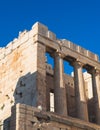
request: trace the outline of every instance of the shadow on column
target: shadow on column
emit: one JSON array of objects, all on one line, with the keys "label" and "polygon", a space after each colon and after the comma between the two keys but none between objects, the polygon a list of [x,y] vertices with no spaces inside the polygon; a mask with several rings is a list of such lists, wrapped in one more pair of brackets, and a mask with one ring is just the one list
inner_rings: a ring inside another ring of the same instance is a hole
[{"label": "shadow on column", "polygon": [[96,119],[95,114],[96,116],[95,109],[95,103],[93,98],[89,99],[88,100],[88,109],[89,121],[92,123],[96,123]]}]

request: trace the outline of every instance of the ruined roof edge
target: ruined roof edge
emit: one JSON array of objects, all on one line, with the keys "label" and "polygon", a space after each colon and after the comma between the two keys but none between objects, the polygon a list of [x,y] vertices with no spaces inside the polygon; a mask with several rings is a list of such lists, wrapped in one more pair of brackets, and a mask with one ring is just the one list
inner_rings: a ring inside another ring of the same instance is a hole
[{"label": "ruined roof edge", "polygon": [[93,58],[97,61],[99,61],[99,59],[98,55],[95,54],[77,45],[72,43],[72,42],[65,39],[57,39],[55,34],[49,30],[48,31],[48,27],[38,22],[37,22],[31,27],[33,28],[29,31],[26,31],[26,30],[22,32],[19,32],[19,34],[18,38],[16,38],[5,46],[6,47],[0,47],[0,59],[4,57],[8,54],[10,53],[19,46],[25,42],[30,38],[37,34],[43,35],[42,36],[50,39],[51,40],[55,41],[55,44],[57,40],[58,41],[62,42],[64,46],[72,50],[73,51],[77,51],[75,52],[82,53],[83,55],[83,52],[86,56],[92,58],[90,57],[95,57]]}]

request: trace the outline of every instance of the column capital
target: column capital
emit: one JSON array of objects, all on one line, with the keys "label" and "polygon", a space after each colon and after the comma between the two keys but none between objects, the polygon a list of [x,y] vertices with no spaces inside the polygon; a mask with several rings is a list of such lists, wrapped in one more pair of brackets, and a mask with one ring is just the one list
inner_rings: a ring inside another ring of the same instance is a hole
[{"label": "column capital", "polygon": [[84,64],[77,59],[76,60],[70,63],[70,65],[75,66],[79,66],[83,67]]},{"label": "column capital", "polygon": [[100,74],[100,70],[98,70],[95,66],[93,69],[92,67],[89,71],[88,69],[88,73],[97,75]]},{"label": "column capital", "polygon": [[62,51],[57,50],[54,52],[54,56],[58,56],[63,59],[65,56],[62,52]]}]

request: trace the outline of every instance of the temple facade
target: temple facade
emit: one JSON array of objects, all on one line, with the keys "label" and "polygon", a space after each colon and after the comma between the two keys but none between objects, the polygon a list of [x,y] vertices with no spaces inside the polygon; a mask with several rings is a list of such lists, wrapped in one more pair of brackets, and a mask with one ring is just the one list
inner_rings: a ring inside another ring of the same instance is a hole
[{"label": "temple facade", "polygon": [[[46,26],[38,22],[35,23],[30,31],[25,31],[19,34],[18,38],[16,38],[5,47],[0,49],[0,130],[100,130],[100,66],[99,57],[95,54],[67,40],[63,39],[58,39],[54,33],[49,30]],[[64,72],[64,60],[73,68],[73,74],[69,75]],[[47,63],[48,59],[47,54],[53,59],[54,65]]]}]

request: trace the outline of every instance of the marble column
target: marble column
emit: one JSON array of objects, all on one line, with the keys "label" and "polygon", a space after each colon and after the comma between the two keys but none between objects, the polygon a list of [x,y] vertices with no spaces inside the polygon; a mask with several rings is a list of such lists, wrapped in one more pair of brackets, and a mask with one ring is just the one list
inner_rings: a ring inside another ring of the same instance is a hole
[{"label": "marble column", "polygon": [[63,66],[63,60],[61,54],[57,52],[55,52],[54,59],[54,98],[55,112],[61,115],[66,116],[67,116],[67,108],[66,95],[66,91],[64,83],[63,74],[64,74],[63,69],[64,69]]},{"label": "marble column", "polygon": [[82,63],[78,62],[80,61],[76,61],[73,63],[74,69],[74,78],[75,92],[76,107],[76,113],[77,115],[76,116],[80,119],[87,121],[88,121],[88,116],[87,103],[86,99],[85,88],[83,76],[82,69]]},{"label": "marble column", "polygon": [[100,124],[100,79],[99,78],[100,74],[99,76],[100,72],[98,70],[94,69],[92,69],[90,73],[91,73],[92,77],[92,83],[93,93],[94,107],[95,111],[95,115],[96,123],[99,124]]}]

